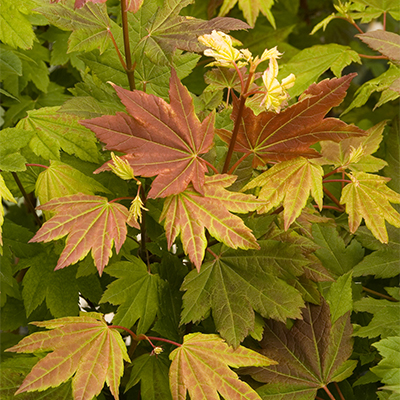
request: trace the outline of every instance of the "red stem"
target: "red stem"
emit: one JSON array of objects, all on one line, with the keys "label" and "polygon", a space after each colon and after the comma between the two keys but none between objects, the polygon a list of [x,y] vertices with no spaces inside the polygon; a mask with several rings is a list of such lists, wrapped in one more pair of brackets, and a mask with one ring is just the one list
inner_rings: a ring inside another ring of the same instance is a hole
[{"label": "red stem", "polygon": [[114,37],[109,27],[107,29],[109,33],[113,44],[115,49],[116,49],[117,54],[120,61],[125,71],[127,70],[127,67],[122,55],[118,47]]},{"label": "red stem", "polygon": [[339,168],[336,168],[336,169],[330,172],[323,176],[323,180],[324,179],[334,174],[339,173]]},{"label": "red stem", "polygon": [[[343,212],[343,209],[339,209],[338,207],[334,206],[327,205],[323,205],[322,209],[331,209],[341,212]],[[314,208],[319,209],[318,205],[313,205]]]},{"label": "red stem", "polygon": [[213,173],[219,174],[219,172],[211,163],[204,159],[201,160],[215,172]]},{"label": "red stem", "polygon": [[146,338],[156,341],[159,341],[169,343],[174,345],[178,347],[181,347],[182,345],[174,341],[162,338],[155,337],[151,336],[146,336]]},{"label": "red stem", "polygon": [[368,293],[370,293],[374,295],[378,296],[393,302],[398,302],[398,300],[390,296],[388,296],[384,294],[378,292],[368,288],[364,286],[362,286],[362,289]]},{"label": "red stem", "polygon": [[216,253],[214,252],[209,248],[205,249],[216,259],[218,259],[218,257]]},{"label": "red stem", "polygon": [[388,60],[389,58],[383,55],[377,56],[361,54],[357,54],[362,58],[373,59],[386,59]]},{"label": "red stem", "polygon": [[386,20],[387,14],[386,10],[383,14],[383,30],[386,31]]},{"label": "red stem", "polygon": [[244,159],[245,159],[251,154],[250,152],[245,154],[231,167],[231,168],[228,172],[228,174],[233,174],[236,169],[240,164],[240,163],[244,161]]},{"label": "red stem", "polygon": [[109,203],[113,203],[121,200],[134,200],[134,197],[119,197],[121,198],[116,198],[110,201],[109,202]]},{"label": "red stem", "polygon": [[129,32],[127,14],[127,8],[126,6],[127,0],[121,0],[121,12],[122,22],[123,36],[125,53],[126,65],[126,70],[128,78],[130,89],[131,91],[135,89],[135,84],[134,71],[137,63],[132,63],[131,53],[130,49]]},{"label": "red stem", "polygon": [[328,386],[323,385],[325,386],[322,386],[322,387],[325,391],[330,399],[332,400],[336,400],[334,396],[332,394],[327,387]]},{"label": "red stem", "polygon": [[339,395],[341,400],[345,400],[345,399],[340,389],[338,384],[336,383],[338,382],[334,382],[335,387]]},{"label": "red stem", "polygon": [[39,167],[47,169],[50,167],[41,164],[29,163],[28,163],[24,165],[27,165],[25,166],[32,167]]},{"label": "red stem", "polygon": [[233,61],[233,64],[236,71],[238,75],[241,82],[241,94],[242,96],[245,92],[244,89],[245,87],[242,74],[241,73],[235,61]]},{"label": "red stem", "polygon": [[344,210],[343,207],[335,197],[329,190],[324,187],[323,186],[323,190],[328,197],[343,211]]},{"label": "red stem", "polygon": [[352,21],[347,18],[343,17],[337,17],[344,20],[345,20],[351,24],[362,34],[364,33],[358,25],[353,21]]},{"label": "red stem", "polygon": [[327,179],[329,180],[323,180],[323,183],[335,182],[350,183],[352,182],[350,180],[342,179],[329,179],[331,180]]}]

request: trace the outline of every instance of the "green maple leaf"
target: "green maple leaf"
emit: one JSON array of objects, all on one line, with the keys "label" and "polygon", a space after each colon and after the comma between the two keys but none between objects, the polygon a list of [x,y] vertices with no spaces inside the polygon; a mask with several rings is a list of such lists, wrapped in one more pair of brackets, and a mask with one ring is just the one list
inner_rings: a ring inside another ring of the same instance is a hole
[{"label": "green maple leaf", "polygon": [[[371,368],[372,372],[380,377],[385,385],[379,389],[391,391],[394,394],[400,394],[400,382],[398,378],[400,371],[400,367],[398,361],[400,358],[400,336],[390,337],[373,344],[374,347],[376,347],[383,358],[376,367]],[[396,396],[389,397],[395,399]]]},{"label": "green maple leaf", "polygon": [[139,320],[137,328],[137,334],[146,333],[155,319],[158,309],[158,290],[162,287],[163,282],[158,275],[153,275],[149,273],[146,265],[138,258],[132,257],[130,262],[123,261],[111,264],[106,268],[106,273],[118,279],[113,282],[108,286],[101,299],[101,303],[109,302],[115,305],[120,305],[113,320],[114,325],[121,325],[130,328]]},{"label": "green maple leaf", "polygon": [[136,221],[128,221],[129,213],[127,208],[117,203],[111,203],[104,197],[78,194],[57,198],[37,208],[44,211],[53,211],[57,214],[42,225],[30,242],[46,242],[59,239],[67,235],[66,245],[58,261],[56,269],[61,269],[84,258],[90,250],[100,275],[112,254],[112,247],[115,241],[117,254],[125,241],[127,232],[126,223],[137,228],[140,228]]},{"label": "green maple leaf", "polygon": [[126,391],[135,385],[140,381],[141,383],[141,395],[143,399],[160,400],[172,400],[171,392],[169,386],[168,371],[169,373],[169,361],[163,354],[156,356],[148,354],[144,354],[133,360],[131,374],[125,390]]},{"label": "green maple leaf", "polygon": [[108,327],[101,314],[93,313],[84,313],[79,317],[68,317],[46,321],[32,323],[37,326],[46,328],[51,330],[32,334],[26,337],[16,345],[6,351],[19,352],[52,351],[33,367],[32,371],[26,377],[16,394],[36,390],[42,390],[59,385],[72,377],[72,383],[74,399],[87,400],[92,400],[93,396],[98,395],[106,381],[114,398],[118,400],[118,391],[120,378],[123,373],[123,360],[130,362],[123,339],[118,331]]},{"label": "green maple leaf", "polygon": [[25,162],[27,162],[25,158],[20,154],[19,150],[24,147],[28,144],[32,137],[32,132],[28,132],[24,130],[16,128],[5,128],[0,133],[0,169],[3,171],[22,171],[26,170]]},{"label": "green maple leaf", "polygon": [[207,335],[200,333],[185,335],[183,344],[170,354],[171,364],[169,377],[173,400],[185,399],[188,391],[192,400],[220,400],[219,393],[226,399],[233,400],[261,400],[256,392],[247,384],[239,380],[237,376],[228,366],[235,368],[252,365],[264,366],[274,364],[272,360],[240,345],[236,350],[228,346],[218,335]]},{"label": "green maple leaf", "polygon": [[354,334],[357,336],[373,338],[379,336],[382,338],[393,336],[400,336],[400,302],[392,302],[384,299],[380,300],[371,298],[364,298],[354,303],[354,310],[358,312],[367,312],[373,314],[373,317],[367,326],[358,327]]},{"label": "green maple leaf", "polygon": [[353,173],[348,175],[352,182],[344,187],[340,201],[340,203],[346,205],[346,211],[349,216],[349,228],[353,234],[358,228],[363,218],[364,218],[366,225],[377,239],[384,243],[388,243],[388,237],[385,224],[385,220],[396,227],[400,227],[400,215],[389,203],[400,203],[400,195],[389,188],[385,184],[391,179],[362,172]]},{"label": "green maple leaf", "polygon": [[169,64],[173,53],[175,49],[185,50],[191,52],[200,52],[207,48],[198,41],[198,36],[211,33],[212,30],[218,30],[226,32],[231,30],[246,29],[250,27],[247,24],[239,20],[231,18],[216,18],[209,21],[202,20],[191,17],[179,16],[180,9],[194,2],[191,0],[165,0],[163,6],[156,9],[154,4],[153,7],[144,7],[137,13],[132,16],[131,28],[134,39],[136,43],[132,50],[138,60],[144,55],[157,65],[164,65]]},{"label": "green maple leaf", "polygon": [[224,0],[219,12],[219,16],[224,16],[238,3],[239,7],[242,11],[245,18],[251,27],[254,27],[256,21],[260,12],[265,15],[273,27],[275,28],[275,21],[273,15],[270,10],[274,3],[274,0]]},{"label": "green maple leaf", "polygon": [[338,231],[335,227],[320,225],[322,224],[313,224],[312,229],[312,235],[315,242],[319,247],[315,252],[315,254],[321,261],[324,267],[336,277],[340,277],[348,272],[364,258],[364,249],[357,240],[352,240],[351,243],[346,246],[343,239],[339,235]]},{"label": "green maple leaf", "polygon": [[96,140],[93,134],[79,123],[78,117],[66,114],[58,114],[59,107],[42,107],[41,109],[28,111],[28,116],[19,122],[17,126],[31,132],[33,136],[29,144],[30,148],[38,155],[46,159],[60,160],[60,149],[64,150],[66,153],[74,155],[85,161],[98,162],[98,151],[96,145]]},{"label": "green maple leaf", "polygon": [[[340,141],[348,137],[364,135],[364,131],[353,125],[348,125],[336,118],[324,118],[325,114],[333,107],[339,105],[344,97],[354,75],[348,75],[341,78],[321,81],[317,84],[313,84],[303,93],[298,102],[279,113],[263,111],[257,115],[248,107],[244,107],[240,122],[236,140],[234,150],[245,154],[250,153],[254,154],[253,167],[263,165],[271,160],[284,161],[301,156],[308,158],[318,157],[319,153],[309,147],[322,140]],[[216,133],[228,144],[231,139],[233,133],[225,129],[217,129]],[[234,98],[231,120],[237,120],[239,111],[239,101]]]},{"label": "green maple leaf", "polygon": [[208,232],[219,241],[232,248],[259,249],[256,238],[252,234],[250,229],[246,227],[240,217],[234,215],[229,212],[246,213],[259,207],[264,203],[253,196],[239,193],[229,192],[224,188],[233,184],[237,177],[226,175],[205,176],[204,191],[204,196],[189,187],[183,192],[166,198],[160,219],[161,222],[165,219],[164,223],[169,249],[179,234],[182,242],[184,250],[199,271],[201,266],[207,244],[204,228],[207,228]]},{"label": "green maple leaf", "polygon": [[107,13],[107,8],[105,4],[86,3],[83,8],[75,8],[74,0],[68,0],[54,4],[48,4],[37,8],[36,11],[43,15],[55,26],[63,30],[68,30],[72,31],[68,41],[68,53],[75,51],[88,51],[99,48],[101,54],[106,49],[110,40],[110,20]]},{"label": "green maple leaf", "polygon": [[322,180],[323,172],[322,168],[303,157],[299,157],[275,165],[271,168],[263,173],[243,187],[242,192],[257,187],[262,187],[257,198],[263,200],[267,203],[258,209],[258,213],[265,213],[282,203],[284,210],[283,214],[284,218],[284,227],[286,231],[289,227],[300,214],[303,208],[306,206],[310,193],[316,202],[320,210],[322,209],[322,201],[323,195]]},{"label": "green maple leaf", "polygon": [[262,348],[260,353],[277,361],[277,365],[269,367],[244,369],[244,373],[250,373],[255,380],[266,384],[257,390],[262,398],[289,400],[310,400],[314,399],[318,390],[333,381],[340,381],[350,376],[358,361],[348,360],[352,352],[352,341],[351,337],[352,329],[349,312],[332,324],[328,305],[323,301],[319,306],[308,304],[303,311],[303,319],[295,322],[291,329],[287,329],[284,323],[270,320],[266,322],[263,339],[260,343]]},{"label": "green maple leaf", "polygon": [[182,285],[181,289],[186,291],[183,297],[183,307],[181,319],[181,323],[197,322],[203,319],[211,309],[216,328],[223,338],[231,345],[237,347],[240,343],[250,332],[254,330],[255,316],[253,309],[265,318],[273,318],[284,322],[288,318],[300,318],[300,308],[305,305],[299,292],[285,281],[286,277],[300,276],[303,272],[303,267],[308,264],[307,260],[299,254],[298,247],[275,241],[258,241],[262,249],[244,251],[228,249],[223,249],[216,260],[204,264],[199,272],[193,271],[187,275]]},{"label": "green maple leaf", "polygon": [[335,168],[343,167],[353,171],[374,172],[378,171],[387,165],[386,161],[374,157],[371,155],[378,150],[383,137],[383,131],[387,121],[383,121],[366,131],[367,136],[360,138],[348,138],[338,143],[330,141],[321,141],[321,153],[323,157],[322,162],[326,163],[334,164]]}]

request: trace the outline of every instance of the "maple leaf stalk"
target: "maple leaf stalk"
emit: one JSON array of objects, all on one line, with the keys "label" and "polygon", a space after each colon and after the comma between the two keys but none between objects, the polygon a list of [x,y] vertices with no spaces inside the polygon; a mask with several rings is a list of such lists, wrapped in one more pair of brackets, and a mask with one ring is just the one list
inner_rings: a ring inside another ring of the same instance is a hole
[{"label": "maple leaf stalk", "polygon": [[136,65],[136,62],[132,64],[132,60],[131,55],[129,37],[128,23],[127,14],[127,3],[126,5],[127,0],[121,0],[121,12],[122,22],[123,36],[125,53],[126,63],[126,71],[128,78],[130,90],[134,90],[136,86],[135,85],[135,80],[134,73]]},{"label": "maple leaf stalk", "polygon": [[322,385],[322,389],[324,389],[324,390],[327,394],[330,399],[332,400],[336,400],[332,393],[330,391],[325,384],[323,387]]},{"label": "maple leaf stalk", "polygon": [[334,382],[335,387],[339,395],[341,400],[345,400],[345,399],[340,389],[338,384],[336,383],[338,382]]},{"label": "maple leaf stalk", "polygon": [[254,73],[251,69],[250,71],[245,85],[243,85],[243,78],[235,62],[233,62],[236,70],[239,75],[240,79],[241,79],[242,87],[244,86],[244,91],[243,89],[240,98],[238,110],[238,114],[236,119],[229,146],[228,151],[222,172],[223,174],[228,172],[230,163],[240,126],[240,123],[242,116],[246,100],[248,95],[247,93]]}]

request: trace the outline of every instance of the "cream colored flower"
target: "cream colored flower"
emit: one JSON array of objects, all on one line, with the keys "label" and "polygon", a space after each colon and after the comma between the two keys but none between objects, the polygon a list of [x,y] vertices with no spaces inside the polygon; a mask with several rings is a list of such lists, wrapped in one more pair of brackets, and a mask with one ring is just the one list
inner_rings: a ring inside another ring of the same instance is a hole
[{"label": "cream colored flower", "polygon": [[148,211],[148,209],[143,206],[143,203],[140,197],[140,187],[135,198],[132,202],[129,211],[129,215],[128,220],[132,220],[132,219],[136,221],[142,222],[142,210]]},{"label": "cream colored flower", "polygon": [[[223,32],[219,31],[213,30],[211,34],[202,35],[198,39],[201,43],[210,48],[204,51],[204,55],[215,58],[216,61],[207,65],[212,66],[232,67],[233,63],[248,57],[250,52],[246,49],[244,54],[240,51],[234,48],[232,42],[232,38],[228,35]],[[238,62],[238,68],[246,64],[246,62]]]},{"label": "cream colored flower", "polygon": [[278,71],[279,67],[277,61],[275,57],[270,58],[269,67],[264,73],[262,77],[266,90],[266,94],[261,104],[263,106],[268,110],[272,109],[276,112],[279,113],[282,107],[286,106],[289,96],[286,90],[294,85],[295,81],[295,75],[291,74],[287,77],[283,79],[281,85],[277,79]]},{"label": "cream colored flower", "polygon": [[260,59],[262,61],[264,61],[270,59],[276,59],[281,57],[283,55],[277,50],[277,46],[274,47],[274,48],[267,50],[269,49],[265,49]]},{"label": "cream colored flower", "polygon": [[117,156],[113,153],[111,153],[112,161],[113,159],[113,164],[111,163],[108,164],[112,171],[114,173],[121,178],[125,180],[136,179],[134,175],[134,172],[128,161],[121,158]]}]

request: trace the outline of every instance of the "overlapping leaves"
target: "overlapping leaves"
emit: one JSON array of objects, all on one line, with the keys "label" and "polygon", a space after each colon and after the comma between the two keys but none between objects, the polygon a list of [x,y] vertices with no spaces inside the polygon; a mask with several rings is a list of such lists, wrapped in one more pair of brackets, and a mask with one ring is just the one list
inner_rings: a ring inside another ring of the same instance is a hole
[{"label": "overlapping leaves", "polygon": [[[253,166],[263,165],[270,160],[284,161],[301,156],[309,158],[318,156],[318,152],[309,146],[323,140],[339,141],[352,136],[359,136],[365,134],[362,130],[355,126],[347,124],[335,118],[324,118],[325,114],[333,107],[339,105],[343,99],[355,74],[351,74],[338,79],[325,80],[317,84],[311,85],[303,94],[297,103],[278,114],[271,112],[262,112],[256,116],[250,108],[245,107],[241,119],[237,139],[234,150],[243,153],[254,153]],[[216,131],[223,140],[229,143],[232,133],[224,129],[220,129]],[[235,121],[238,117],[238,102],[235,101],[231,119]]]},{"label": "overlapping leaves", "polygon": [[204,175],[207,170],[205,162],[199,156],[207,152],[212,146],[214,127],[214,113],[210,115],[200,122],[194,112],[193,102],[188,91],[179,80],[175,71],[172,71],[170,82],[170,104],[166,103],[163,99],[140,91],[129,91],[115,86],[118,95],[126,107],[129,114],[119,113],[114,116],[105,116],[91,120],[81,121],[83,125],[93,130],[99,139],[106,144],[108,149],[129,153],[126,157],[136,174],[144,176],[157,176],[149,193],[149,197],[164,197],[184,191],[190,182],[198,192],[203,193]]},{"label": "overlapping leaves", "polygon": [[246,213],[263,205],[263,201],[258,201],[254,196],[228,191],[224,188],[233,184],[237,177],[226,175],[215,175],[210,177],[206,177],[203,189],[205,194],[202,195],[189,186],[184,192],[166,198],[160,220],[164,222],[168,244],[170,248],[179,234],[182,242],[184,250],[199,271],[201,266],[207,244],[204,228],[207,228],[208,232],[219,241],[232,248],[253,249],[259,249],[257,241],[249,229],[238,216],[234,215],[229,212]]},{"label": "overlapping leaves", "polygon": [[107,198],[98,196],[77,194],[54,199],[47,203],[38,207],[39,210],[56,212],[55,216],[45,223],[31,240],[31,242],[46,242],[59,239],[67,235],[66,245],[58,261],[56,269],[63,268],[84,258],[90,250],[100,276],[112,253],[112,249],[114,242],[117,254],[125,241],[127,232],[126,223],[135,227],[139,227],[136,221],[129,221],[129,210],[121,204],[108,202]]},{"label": "overlapping leaves", "polygon": [[262,348],[261,353],[277,361],[277,365],[261,368],[253,368],[246,370],[255,380],[268,383],[257,390],[262,398],[289,400],[313,400],[318,390],[333,381],[341,381],[350,375],[357,361],[347,361],[352,352],[352,341],[351,337],[352,329],[349,312],[342,316],[332,325],[328,306],[323,300],[320,306],[308,304],[303,311],[303,319],[296,321],[290,331],[283,322],[267,321],[261,343]]},{"label": "overlapping leaves", "polygon": [[186,291],[183,300],[183,307],[181,323],[197,322],[203,319],[211,309],[216,328],[223,338],[231,345],[237,347],[240,343],[255,327],[255,315],[254,310],[264,317],[284,321],[288,318],[297,318],[301,316],[300,309],[304,304],[300,293],[286,282],[286,278],[301,275],[308,262],[300,253],[297,246],[271,240],[259,242],[261,249],[243,251],[223,248],[218,254],[218,258],[202,265],[200,272],[193,271],[186,276],[181,289]]},{"label": "overlapping leaves", "polygon": [[171,364],[169,377],[173,400],[186,399],[186,393],[189,392],[191,400],[220,400],[219,393],[226,399],[235,400],[261,400],[256,392],[247,384],[239,380],[237,376],[228,366],[236,368],[252,365],[257,366],[271,365],[275,361],[244,347],[240,346],[235,350],[227,345],[219,336],[210,334],[195,333],[184,336],[184,343],[170,354]]},{"label": "overlapping leaves", "polygon": [[114,398],[118,400],[119,382],[124,370],[123,361],[130,361],[126,351],[126,347],[119,333],[114,329],[108,327],[101,314],[93,313],[86,313],[79,317],[67,317],[59,319],[33,323],[37,326],[51,330],[35,333],[25,338],[18,344],[12,347],[7,351],[20,352],[52,351],[33,367],[16,393],[17,394],[28,391],[41,390],[60,385],[72,377],[73,394],[75,400],[90,400],[101,391],[106,381]]}]

